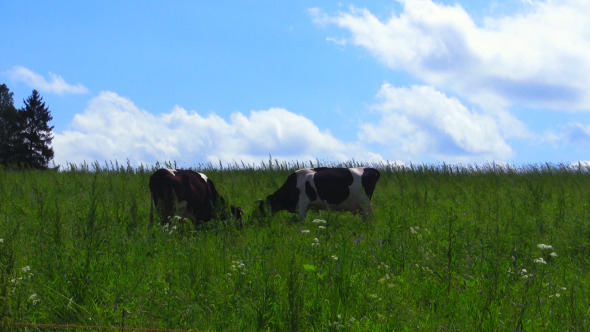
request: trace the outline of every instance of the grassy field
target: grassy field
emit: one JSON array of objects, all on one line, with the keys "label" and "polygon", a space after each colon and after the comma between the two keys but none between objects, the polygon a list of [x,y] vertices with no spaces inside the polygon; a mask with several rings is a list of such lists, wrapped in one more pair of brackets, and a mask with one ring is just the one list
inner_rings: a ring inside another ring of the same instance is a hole
[{"label": "grassy field", "polygon": [[480,330],[590,330],[590,174],[587,169],[575,169],[558,165],[534,165],[517,169],[439,165],[402,168],[378,165],[382,173],[373,198],[376,216],[368,222],[348,213],[309,213],[304,222],[287,212],[264,218],[254,214],[257,199],[265,197],[280,186],[292,169],[302,165],[268,165],[256,170],[241,165],[201,168],[215,183],[227,200],[244,208],[246,215],[243,230],[226,221],[213,221],[195,232],[188,223],[165,227],[148,225],[149,201],[148,179],[154,169],[136,169],[128,166],[91,164],[75,166],[61,172],[19,171],[0,170],[0,329],[48,330],[42,326],[18,325],[25,323],[144,328],[215,330]]}]

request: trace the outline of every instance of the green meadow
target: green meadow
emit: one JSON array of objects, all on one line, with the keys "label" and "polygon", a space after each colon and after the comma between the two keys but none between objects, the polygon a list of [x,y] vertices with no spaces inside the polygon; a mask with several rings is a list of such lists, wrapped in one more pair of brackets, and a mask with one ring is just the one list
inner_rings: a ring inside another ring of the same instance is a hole
[{"label": "green meadow", "polygon": [[212,178],[223,197],[246,210],[243,229],[226,220],[212,221],[199,229],[181,221],[167,227],[149,224],[150,195],[147,183],[153,170],[114,164],[71,165],[62,171],[0,170],[0,330],[65,330],[64,325],[77,326],[76,330],[118,328],[235,331],[271,330],[314,331],[517,330],[589,330],[590,306],[590,169],[547,164],[510,168],[494,166],[417,165],[401,168],[386,164],[369,165],[382,170],[373,199],[375,216],[367,221],[349,213],[333,212],[311,213],[300,223],[296,215],[285,212],[266,217],[256,214],[256,201],[280,187],[291,171],[304,165],[270,163],[255,169],[247,165],[206,165],[197,169]]}]

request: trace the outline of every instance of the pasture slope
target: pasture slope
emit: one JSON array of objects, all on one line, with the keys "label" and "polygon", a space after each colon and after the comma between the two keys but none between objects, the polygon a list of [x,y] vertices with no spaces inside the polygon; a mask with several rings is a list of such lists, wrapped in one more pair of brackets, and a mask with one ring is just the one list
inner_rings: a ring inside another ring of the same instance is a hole
[{"label": "pasture slope", "polygon": [[382,174],[374,195],[375,217],[368,223],[349,213],[311,213],[300,223],[294,214],[282,213],[267,218],[255,215],[256,200],[273,192],[298,165],[272,163],[258,169],[246,166],[199,167],[215,182],[220,192],[232,203],[243,207],[246,212],[243,230],[226,221],[211,221],[204,229],[192,230],[190,223],[148,227],[149,201],[148,179],[153,169],[96,164],[72,166],[61,172],[0,170],[0,330],[48,330],[37,324],[105,327],[195,330],[378,330],[590,330],[590,174],[587,169],[552,165],[532,165],[516,169],[493,167],[425,165],[402,168],[376,164]]}]

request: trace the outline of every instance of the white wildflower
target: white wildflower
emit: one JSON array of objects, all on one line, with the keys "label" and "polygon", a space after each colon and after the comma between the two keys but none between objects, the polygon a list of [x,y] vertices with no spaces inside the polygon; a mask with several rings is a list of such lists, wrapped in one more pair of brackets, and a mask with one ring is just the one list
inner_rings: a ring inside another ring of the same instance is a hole
[{"label": "white wildflower", "polygon": [[545,258],[541,257],[534,260],[535,263],[543,264],[547,264],[547,262],[543,259]]},{"label": "white wildflower", "polygon": [[0,238],[0,243],[3,243],[4,242],[3,238]]},{"label": "white wildflower", "polygon": [[332,255],[331,258],[336,261],[338,260],[338,257],[336,255]]},{"label": "white wildflower", "polygon": [[415,228],[411,227],[410,228],[412,234],[417,234],[417,232]]},{"label": "white wildflower", "polygon": [[23,267],[22,270],[24,272],[29,272],[31,270],[30,266],[26,265],[28,266]]},{"label": "white wildflower", "polygon": [[327,222],[325,220],[319,219],[315,219],[311,222],[318,224],[326,224]]},{"label": "white wildflower", "polygon": [[559,298],[561,296],[560,293],[556,293],[555,296],[555,297]]},{"label": "white wildflower", "polygon": [[542,243],[540,244],[539,244],[536,246],[542,250],[548,249],[552,249],[553,247],[551,245],[547,245]]},{"label": "white wildflower", "polygon": [[558,254],[556,252],[552,252],[550,255],[550,256],[556,258],[554,257],[558,257]]},{"label": "white wildflower", "polygon": [[312,244],[312,246],[319,246],[319,240],[318,238],[314,238]]},{"label": "white wildflower", "polygon": [[321,225],[317,227],[320,229],[325,229],[326,227]]},{"label": "white wildflower", "polygon": [[34,293],[29,296],[29,300],[31,300],[33,305],[37,305],[40,301],[40,299],[39,299],[37,294],[35,293]]},{"label": "white wildflower", "polygon": [[301,233],[305,234],[309,234],[310,232],[310,230],[304,229],[300,231],[302,232]]},{"label": "white wildflower", "polygon": [[186,219],[181,216],[178,215],[172,216],[171,219],[172,222],[184,222],[185,220]]},{"label": "white wildflower", "polygon": [[240,270],[245,268],[245,264],[240,260],[234,260],[232,261],[231,270],[236,271]]}]

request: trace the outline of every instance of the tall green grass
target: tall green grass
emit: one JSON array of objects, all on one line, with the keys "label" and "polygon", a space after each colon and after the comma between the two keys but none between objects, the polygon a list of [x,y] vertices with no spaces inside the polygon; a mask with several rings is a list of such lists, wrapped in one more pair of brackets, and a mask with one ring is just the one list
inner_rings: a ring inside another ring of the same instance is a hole
[{"label": "tall green grass", "polygon": [[320,163],[284,164],[271,160],[258,169],[250,165],[200,165],[199,170],[207,173],[227,200],[243,207],[246,212],[243,230],[226,221],[214,221],[195,231],[190,223],[149,227],[149,178],[153,169],[114,164],[69,165],[65,171],[53,172],[0,170],[0,318],[3,329],[20,329],[17,323],[70,324],[94,326],[228,330],[587,330],[590,304],[590,176],[587,169],[553,165],[532,165],[516,169],[492,166],[421,165],[408,167],[378,164],[382,174],[374,194],[375,216],[370,222],[348,213],[309,213],[305,222],[286,212],[264,218],[255,213],[256,201],[277,189],[293,169]]}]

